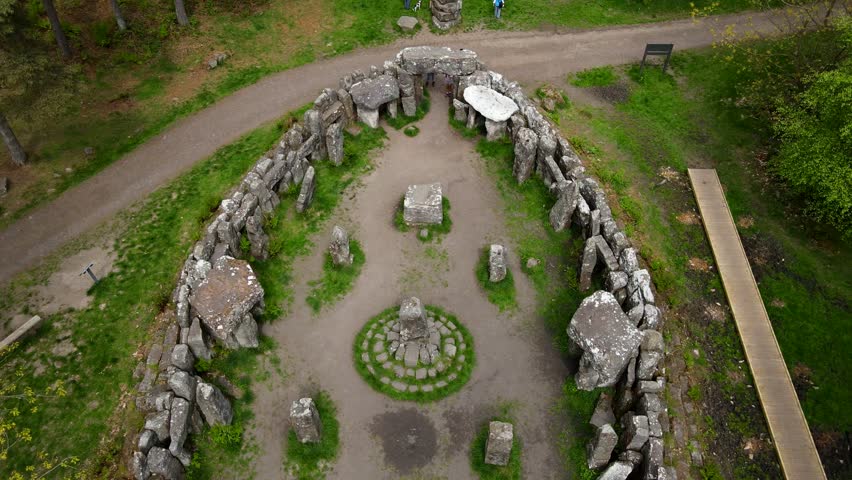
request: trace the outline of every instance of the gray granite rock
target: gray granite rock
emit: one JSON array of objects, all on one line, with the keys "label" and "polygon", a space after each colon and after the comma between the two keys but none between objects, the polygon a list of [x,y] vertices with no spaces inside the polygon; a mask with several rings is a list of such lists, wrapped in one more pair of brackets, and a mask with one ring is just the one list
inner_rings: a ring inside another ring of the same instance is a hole
[{"label": "gray granite rock", "polygon": [[486,445],[486,449],[484,463],[492,465],[504,466],[508,464],[513,444],[513,428],[512,424],[498,421],[493,421],[489,423],[489,433]]},{"label": "gray granite rock", "polygon": [[377,110],[383,105],[400,97],[400,93],[399,84],[396,78],[388,75],[380,75],[371,79],[366,79],[353,85],[349,91],[354,103],[358,107],[364,107],[370,110]]},{"label": "gray granite rock", "polygon": [[469,75],[477,69],[478,61],[476,53],[470,50],[462,49],[454,49],[447,47],[420,46],[405,48],[398,53],[397,62],[407,73],[420,75],[430,72],[437,72],[455,76]]},{"label": "gray granite rock", "polygon": [[258,326],[256,321],[251,313],[246,313],[240,323],[234,331],[234,337],[239,347],[248,348],[257,348],[259,345],[258,332]]},{"label": "gray granite rock", "polygon": [[646,415],[637,415],[632,412],[627,412],[622,416],[621,423],[622,427],[621,444],[622,449],[640,451],[648,440],[649,436],[648,420]]},{"label": "gray granite rock", "polygon": [[230,425],[233,419],[233,411],[230,403],[221,391],[213,385],[203,382],[199,382],[196,389],[196,399],[198,407],[205,421],[211,426],[220,425]]},{"label": "gray granite rock", "polygon": [[321,434],[321,424],[319,415],[314,402],[311,398],[301,398],[291,404],[289,417],[291,426],[295,432],[299,442],[304,443],[319,443]]},{"label": "gray granite rock", "polygon": [[606,393],[601,393],[598,400],[594,411],[589,423],[596,427],[600,427],[606,424],[614,424],[616,420],[612,407],[612,397]]},{"label": "gray granite rock", "polygon": [[192,413],[193,405],[188,401],[179,397],[175,397],[172,402],[170,421],[170,436],[169,451],[177,458],[184,450],[184,444],[189,432],[189,421]]},{"label": "gray granite rock", "polygon": [[507,131],[506,122],[504,121],[494,121],[486,118],[485,122],[486,132],[486,140],[494,142],[499,140],[504,137]]},{"label": "gray granite rock", "polygon": [[579,282],[579,290],[582,292],[588,291],[591,287],[593,274],[597,263],[597,252],[596,243],[592,237],[586,241],[581,259]]},{"label": "gray granite rock", "polygon": [[419,22],[418,22],[417,18],[409,16],[402,16],[397,20],[397,25],[404,31],[409,32],[414,30],[417,26]]},{"label": "gray granite rock", "polygon": [[144,454],[147,454],[152,447],[156,446],[159,440],[157,435],[153,430],[144,429],[141,433],[137,442],[137,446],[138,450]]},{"label": "gray granite rock", "polygon": [[604,424],[598,428],[594,437],[587,446],[587,464],[590,469],[598,469],[604,467],[609,463],[612,453],[618,442],[618,436],[610,424]]},{"label": "gray granite rock", "polygon": [[169,378],[168,383],[169,387],[173,390],[176,395],[190,401],[194,401],[195,397],[197,381],[196,377],[182,370],[176,370]]},{"label": "gray granite rock", "polygon": [[212,358],[212,354],[206,340],[206,336],[202,329],[200,321],[198,317],[194,317],[188,332],[187,344],[196,358],[200,358],[205,360],[209,360]]},{"label": "gray granite rock", "polygon": [[472,108],[487,119],[497,122],[505,122],[518,110],[518,106],[509,98],[488,87],[474,85],[465,89],[463,95],[466,102]]},{"label": "gray granite rock", "polygon": [[169,424],[170,416],[170,410],[164,410],[159,412],[150,414],[146,418],[144,428],[154,432],[157,438],[157,443],[161,443],[163,444],[169,440],[170,436]]},{"label": "gray granite rock", "polygon": [[549,217],[552,228],[558,232],[563,230],[569,226],[579,198],[579,191],[576,182],[568,181],[557,183],[557,200],[550,212]]},{"label": "gray granite rock", "polygon": [[326,144],[329,160],[335,165],[339,165],[343,162],[344,154],[344,148],[343,123],[339,122],[335,122],[330,125],[326,131]]},{"label": "gray granite rock", "polygon": [[443,220],[442,203],[442,188],[440,183],[431,183],[433,184],[410,185],[405,193],[403,204],[403,218],[406,224],[411,225],[434,225],[441,224]]},{"label": "gray granite rock", "polygon": [[350,252],[349,236],[346,230],[336,224],[332,231],[332,239],[328,249],[333,263],[336,266],[348,266],[353,264],[354,256]]},{"label": "gray granite rock", "polygon": [[147,465],[147,459],[145,453],[137,451],[133,453],[130,462],[129,470],[135,480],[148,480],[151,475]]},{"label": "gray granite rock", "polygon": [[665,356],[663,335],[659,332],[654,330],[644,330],[642,340],[640,345],[637,372],[638,378],[644,380],[652,380],[656,375],[658,364]]},{"label": "gray granite rock", "polygon": [[531,175],[535,164],[536,152],[538,141],[538,137],[533,130],[526,128],[519,128],[514,137],[514,156],[513,173],[518,183],[522,183],[528,179]]},{"label": "gray granite rock", "polygon": [[180,461],[167,450],[159,447],[153,447],[149,452],[147,456],[147,464],[150,474],[159,475],[166,480],[183,480],[185,475],[184,468]]},{"label": "gray granite rock", "polygon": [[614,385],[629,362],[636,355],[636,351],[642,340],[642,333],[632,325],[613,295],[605,291],[597,291],[583,301],[571,319],[568,329],[568,336],[584,351],[582,364],[597,373],[597,386],[601,387]]},{"label": "gray granite rock", "polygon": [[302,213],[308,208],[312,202],[316,184],[315,171],[313,166],[309,166],[306,171],[298,198],[297,197],[296,208],[297,212]]},{"label": "gray granite rock", "polygon": [[634,468],[633,464],[627,461],[616,461],[609,464],[607,467],[597,479],[598,480],[626,480],[633,470]]},{"label": "gray granite rock", "polygon": [[371,109],[364,106],[357,106],[357,118],[366,125],[371,128],[378,128],[379,124],[379,109]]},{"label": "gray granite rock", "polygon": [[172,365],[182,370],[191,371],[194,369],[195,358],[187,344],[178,344],[172,349],[171,361]]},{"label": "gray granite rock", "polygon": [[455,120],[463,123],[467,121],[467,108],[468,108],[467,104],[457,99],[453,99],[454,115]]},{"label": "gray granite rock", "polygon": [[489,262],[488,266],[489,270],[489,282],[499,282],[506,278],[507,272],[507,264],[505,248],[501,245],[496,244],[492,244],[489,249]]}]

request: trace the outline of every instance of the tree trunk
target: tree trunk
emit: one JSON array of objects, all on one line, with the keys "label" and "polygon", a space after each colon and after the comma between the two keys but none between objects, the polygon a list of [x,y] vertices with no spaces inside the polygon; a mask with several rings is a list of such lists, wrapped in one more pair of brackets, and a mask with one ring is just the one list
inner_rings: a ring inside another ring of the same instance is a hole
[{"label": "tree trunk", "polygon": [[189,21],[184,4],[184,0],[175,0],[175,7],[177,18],[178,23],[183,26],[189,25]]},{"label": "tree trunk", "polygon": [[0,112],[0,135],[10,152],[13,163],[19,166],[26,164],[27,156],[24,150],[7,121],[4,115]]},{"label": "tree trunk", "polygon": [[121,32],[125,31],[127,27],[126,23],[123,17],[117,0],[110,0],[110,4],[114,14],[118,27]]},{"label": "tree trunk", "polygon": [[60,50],[64,58],[67,59],[71,57],[72,53],[66,37],[63,30],[57,13],[54,4],[53,0],[43,0],[43,4],[50,22],[53,31]]}]

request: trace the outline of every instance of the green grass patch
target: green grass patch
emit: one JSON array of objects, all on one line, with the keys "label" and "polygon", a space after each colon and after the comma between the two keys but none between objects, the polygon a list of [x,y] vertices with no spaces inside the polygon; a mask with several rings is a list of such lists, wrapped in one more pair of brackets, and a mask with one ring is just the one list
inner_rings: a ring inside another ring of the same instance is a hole
[{"label": "green grass patch", "polygon": [[[405,368],[403,362],[395,360],[392,355],[382,363],[375,358],[380,352],[373,352],[375,341],[383,341],[386,348],[390,341],[373,339],[376,334],[383,335],[387,333],[384,329],[398,319],[399,306],[390,307],[367,321],[357,335],[353,345],[353,358],[356,369],[363,379],[375,390],[395,399],[426,403],[439,400],[457,392],[466,384],[476,363],[474,340],[467,328],[453,315],[436,306],[424,306],[428,316],[433,317],[436,321],[452,323],[456,328],[448,328],[458,350],[454,357],[443,353],[429,365],[420,364],[412,370],[419,368],[435,368],[440,362],[446,366],[445,372],[437,372],[436,376],[418,380],[413,376],[406,375],[400,378],[395,375],[394,367],[399,366]],[[391,385],[398,380],[408,385],[418,387],[418,391],[400,390]],[[423,391],[422,386],[430,385],[434,387],[432,391]],[[442,334],[441,353],[445,347],[443,341],[448,336]],[[440,380],[447,384],[441,387],[436,386]],[[370,355],[369,359],[363,358],[364,354]],[[389,362],[389,369],[383,364]],[[463,342],[465,349],[460,348]]]},{"label": "green grass patch", "polygon": [[[591,417],[598,399],[601,393],[612,394],[610,389],[590,391],[584,391],[577,388],[573,378],[568,378],[563,386],[563,394],[558,408],[567,416],[570,424],[570,438],[563,438],[563,452],[566,456],[568,468],[572,474],[571,478],[583,480],[593,480],[599,477],[600,472],[588,468],[586,446],[595,434],[595,427],[588,423]],[[563,437],[568,437],[566,433]]]},{"label": "green grass patch", "polygon": [[[220,200],[281,134],[281,124],[270,124],[255,130],[196,165],[188,172],[152,194],[136,207],[122,214],[124,229],[114,245],[117,257],[111,274],[104,277],[89,290],[93,298],[91,307],[47,317],[39,334],[24,341],[17,359],[28,366],[38,363],[52,366],[41,375],[27,376],[20,382],[38,392],[58,380],[64,380],[70,391],[68,396],[45,398],[39,411],[21,416],[15,422],[35,433],[33,442],[17,445],[10,453],[8,460],[0,463],[0,477],[8,477],[9,472],[36,461],[37,452],[44,451],[61,457],[74,456],[89,460],[88,466],[118,463],[122,438],[98,451],[99,441],[107,436],[108,420],[117,407],[122,386],[134,385],[131,374],[137,361],[133,355],[139,345],[149,341],[146,332],[157,314],[168,305],[177,274],[193,244],[215,212]],[[59,360],[50,353],[63,330],[70,330],[78,349],[70,356]],[[12,285],[0,298],[9,303],[14,298]],[[17,400],[4,398],[4,408],[14,406]],[[13,375],[14,370],[3,368],[0,376]],[[49,429],[50,435],[37,433]]]},{"label": "green grass patch", "polygon": [[327,392],[321,391],[313,397],[320,418],[321,426],[320,443],[300,443],[292,429],[289,433],[285,453],[285,468],[296,478],[300,480],[323,480],[330,469],[331,463],[337,458],[339,449],[339,423],[336,417],[337,409]]},{"label": "green grass patch", "polygon": [[569,76],[569,82],[573,85],[579,87],[602,87],[614,84],[618,78],[612,65],[611,66],[598,67],[581,71]]},{"label": "green grass patch", "polygon": [[[269,259],[262,261],[254,261],[252,265],[265,291],[266,310],[262,320],[269,321],[277,319],[287,310],[293,299],[291,284],[294,258],[309,253],[312,246],[310,237],[320,230],[339,202],[341,193],[372,168],[371,151],[382,146],[386,137],[384,129],[372,129],[362,126],[360,133],[356,135],[345,132],[344,149],[344,159],[341,165],[335,167],[329,162],[321,162],[315,165],[317,184],[312,204],[304,213],[298,214],[291,208],[278,208],[267,220],[265,229],[270,238]],[[323,302],[330,301],[343,285],[339,283],[331,290],[323,289],[317,301]],[[294,201],[299,189],[295,188],[282,197],[282,204]],[[335,280],[343,282],[343,275]]]},{"label": "green grass patch", "polygon": [[306,299],[314,313],[319,313],[325,305],[332,304],[345,296],[352,288],[365,262],[365,255],[358,241],[350,238],[350,252],[353,257],[353,264],[338,267],[334,265],[330,253],[325,254],[322,278],[307,283],[312,288]]},{"label": "green grass patch", "polygon": [[[398,114],[396,118],[388,117],[384,118],[387,124],[397,130],[399,130],[407,126],[424,118],[429,111],[431,102],[428,89],[423,89],[423,97],[421,101],[417,106],[415,115],[410,117],[405,115],[401,107],[398,108]],[[410,136],[415,136],[416,132],[414,135],[408,134],[408,128],[403,132]]]},{"label": "green grass patch", "polygon": [[405,128],[403,132],[406,136],[410,137],[414,137],[418,135],[420,131],[420,129],[416,126],[411,125]]},{"label": "green grass patch", "polygon": [[476,266],[475,274],[478,281],[485,292],[489,301],[493,304],[497,306],[500,311],[512,310],[517,308],[516,294],[514,282],[511,270],[507,266],[506,277],[499,282],[491,282],[489,279],[489,265],[490,247],[484,247]]},{"label": "green grass patch", "polygon": [[[522,464],[521,459],[522,441],[516,430],[513,427],[513,443],[509,459],[508,464],[504,466],[491,465],[485,463],[485,452],[489,434],[489,422],[486,422],[479,430],[471,445],[470,456],[470,461],[471,467],[481,480],[520,480],[522,475]],[[512,417],[506,415],[502,415],[491,418],[491,421],[500,421],[514,424]]]}]

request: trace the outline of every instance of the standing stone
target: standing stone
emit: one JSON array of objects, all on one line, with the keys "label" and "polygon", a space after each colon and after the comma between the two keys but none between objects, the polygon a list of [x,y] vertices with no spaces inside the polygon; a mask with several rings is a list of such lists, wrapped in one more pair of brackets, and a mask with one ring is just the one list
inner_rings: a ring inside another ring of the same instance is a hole
[{"label": "standing stone", "polygon": [[489,260],[489,281],[494,283],[502,281],[506,277],[507,272],[505,248],[501,245],[495,244],[490,245]]},{"label": "standing stone", "polygon": [[605,424],[597,429],[596,435],[590,442],[587,447],[587,464],[590,469],[598,469],[605,466],[609,463],[613,451],[618,442],[618,436],[610,424]]},{"label": "standing stone", "polygon": [[350,253],[350,249],[348,233],[342,227],[335,225],[332,232],[332,239],[329,247],[329,251],[332,261],[335,266],[347,266],[352,265],[354,259],[354,255]]},{"label": "standing stone", "polygon": [[597,261],[597,253],[596,242],[589,238],[586,243],[583,252],[581,263],[579,282],[579,290],[583,292],[591,289],[592,277]]},{"label": "standing stone", "polygon": [[486,445],[485,460],[485,464],[504,466],[508,464],[510,457],[513,444],[513,424],[496,421],[489,422],[489,435]]},{"label": "standing stone", "polygon": [[230,402],[218,388],[208,383],[199,382],[196,388],[196,398],[197,404],[205,421],[211,426],[220,425],[230,425],[233,419],[233,411]]},{"label": "standing stone", "polygon": [[640,351],[637,369],[637,375],[640,380],[649,380],[653,379],[657,371],[657,366],[664,356],[664,339],[660,332],[653,330],[644,330],[642,341],[640,345]]},{"label": "standing stone", "polygon": [[435,225],[443,223],[442,200],[442,188],[440,183],[431,183],[433,184],[410,185],[405,193],[403,204],[403,218],[406,224],[411,225]]},{"label": "standing stone", "polygon": [[239,347],[248,348],[256,348],[259,346],[258,331],[258,326],[256,321],[251,313],[246,313],[240,323],[234,331],[234,337]]},{"label": "standing stone", "polygon": [[169,431],[170,410],[164,410],[156,413],[149,414],[146,418],[144,428],[148,430],[153,431],[156,435],[158,442],[163,443],[169,440]]},{"label": "standing stone", "polygon": [[514,101],[490,88],[480,85],[473,85],[464,89],[463,96],[468,105],[474,110],[487,119],[496,122],[501,122],[505,127],[505,122],[515,113],[519,110]]},{"label": "standing stone", "polygon": [[628,461],[623,461],[619,460],[610,464],[596,480],[627,480],[634,468],[633,464]]},{"label": "standing stone", "polygon": [[314,152],[312,158],[316,161],[326,158],[327,154],[325,143],[321,140],[324,138],[321,114],[315,109],[309,109],[304,115],[304,122],[308,129],[310,135],[320,140]]},{"label": "standing stone", "polygon": [[189,421],[192,410],[192,404],[180,397],[173,398],[171,406],[170,431],[170,439],[169,450],[174,456],[178,458],[184,454],[184,443],[188,435],[189,425]]},{"label": "standing stone", "polygon": [[344,155],[343,142],[343,125],[341,122],[337,122],[330,125],[326,132],[326,144],[329,158],[334,165],[338,166],[342,163]]},{"label": "standing stone", "polygon": [[530,177],[534,166],[538,138],[533,130],[523,127],[518,129],[518,131],[515,136],[514,157],[513,173],[518,183],[522,183]]},{"label": "standing stone", "polygon": [[467,121],[467,105],[459,100],[453,98],[454,116],[455,120],[463,123]]},{"label": "standing stone", "polygon": [[601,393],[592,416],[589,423],[599,428],[605,424],[614,424],[616,420],[612,407],[612,397],[606,393]]},{"label": "standing stone", "polygon": [[137,451],[132,456],[130,464],[130,470],[135,480],[148,480],[151,475],[147,465],[147,459],[145,453]]},{"label": "standing stone", "polygon": [[403,342],[428,336],[428,322],[423,308],[420,299],[416,297],[411,297],[404,300],[401,304],[399,312],[400,330],[400,336]]},{"label": "standing stone", "polygon": [[178,344],[172,349],[171,360],[172,365],[182,370],[188,371],[192,371],[194,367],[195,358],[187,344]]},{"label": "standing stone", "polygon": [[506,122],[504,121],[497,122],[486,118],[485,122],[486,132],[486,141],[496,141],[501,139],[506,133]]},{"label": "standing stone", "polygon": [[159,447],[153,447],[149,452],[147,456],[147,465],[151,474],[160,475],[167,480],[183,480],[185,475],[184,468],[180,461],[167,450]]},{"label": "standing stone", "polygon": [[198,317],[194,317],[190,326],[187,340],[187,344],[195,357],[209,361],[212,357],[211,351],[208,345]]},{"label": "standing stone", "polygon": [[452,76],[462,76],[472,74],[477,68],[479,64],[477,54],[470,50],[431,46],[406,47],[398,53],[396,58],[398,63],[404,71],[414,75],[420,75],[432,71],[439,71]]},{"label": "standing stone", "polygon": [[558,185],[558,197],[557,201],[552,208],[549,215],[550,222],[553,229],[558,232],[567,228],[570,223],[578,202],[579,192],[576,182],[567,181]]},{"label": "standing stone", "polygon": [[470,108],[468,112],[466,127],[466,128],[471,129],[476,129],[477,127],[477,117],[478,117],[477,113],[474,109]]},{"label": "standing stone", "polygon": [[357,115],[359,120],[371,128],[378,128],[379,124],[379,109],[370,109],[366,107],[359,105],[357,108]]},{"label": "standing stone", "polygon": [[302,213],[309,207],[312,201],[316,185],[315,171],[313,166],[309,166],[305,174],[297,201],[296,206],[297,212]]},{"label": "standing stone", "polygon": [[293,402],[290,409],[290,423],[296,434],[297,438],[300,443],[317,443],[320,441],[321,429],[321,424],[319,414],[312,398],[302,398]]},{"label": "standing stone", "polygon": [[642,476],[643,480],[662,480],[667,473],[663,464],[664,458],[664,447],[662,438],[650,438],[642,450],[643,457],[642,472]]},{"label": "standing stone", "polygon": [[408,117],[412,117],[416,115],[417,107],[417,103],[415,98],[412,94],[412,96],[405,96],[401,98],[401,101],[404,115]]}]

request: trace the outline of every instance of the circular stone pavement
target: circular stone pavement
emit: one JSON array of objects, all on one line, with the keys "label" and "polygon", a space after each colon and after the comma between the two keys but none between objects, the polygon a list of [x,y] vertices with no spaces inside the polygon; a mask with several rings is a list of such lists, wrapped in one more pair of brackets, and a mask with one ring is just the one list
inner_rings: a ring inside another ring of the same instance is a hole
[{"label": "circular stone pavement", "polygon": [[445,397],[459,390],[468,380],[475,361],[473,340],[468,330],[452,315],[434,306],[425,306],[428,322],[428,336],[421,339],[404,342],[400,339],[399,307],[392,307],[369,320],[356,336],[354,350],[356,368],[366,382],[378,391],[398,400],[432,401]]}]

